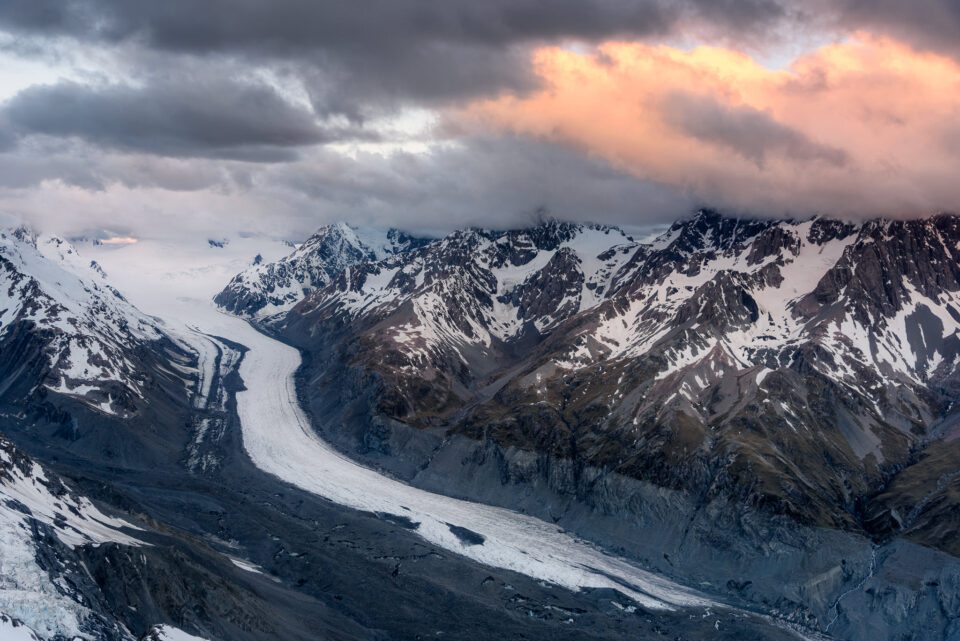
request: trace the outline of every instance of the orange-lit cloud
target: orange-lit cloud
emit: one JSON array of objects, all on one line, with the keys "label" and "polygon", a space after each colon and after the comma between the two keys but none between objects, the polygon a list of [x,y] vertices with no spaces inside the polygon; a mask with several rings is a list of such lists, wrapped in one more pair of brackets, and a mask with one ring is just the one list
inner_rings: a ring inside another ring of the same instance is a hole
[{"label": "orange-lit cloud", "polygon": [[534,63],[544,88],[528,95],[512,95],[473,103],[455,116],[463,124],[495,128],[576,145],[640,177],[677,186],[708,204],[769,214],[826,212],[838,215],[913,215],[960,208],[960,65],[950,58],[919,52],[892,40],[859,34],[847,42],[823,47],[798,58],[787,69],[770,69],[744,54],[723,48],[699,47],[691,50],[637,43],[607,43],[588,53],[555,47],[539,49]]},{"label": "orange-lit cloud", "polygon": [[124,236],[113,236],[108,238],[100,240],[99,242],[104,245],[129,245],[138,243],[139,239],[134,237]]}]

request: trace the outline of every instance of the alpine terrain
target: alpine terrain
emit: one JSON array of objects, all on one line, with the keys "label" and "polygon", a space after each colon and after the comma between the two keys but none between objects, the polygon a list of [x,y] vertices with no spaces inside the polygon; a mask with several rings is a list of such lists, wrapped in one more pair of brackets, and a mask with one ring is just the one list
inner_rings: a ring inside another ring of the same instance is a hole
[{"label": "alpine terrain", "polygon": [[[425,490],[523,511],[639,561],[646,567],[838,638],[894,637],[939,638],[956,634],[958,570],[957,511],[960,324],[960,217],[945,216],[909,221],[876,220],[855,224],[824,218],[796,221],[745,220],[703,211],[651,239],[637,239],[614,227],[551,222],[515,231],[466,230],[374,260],[339,254],[337,275],[319,288],[314,280],[294,299],[246,314],[306,355],[297,386],[320,434],[345,454]],[[269,268],[258,266],[240,276],[216,298],[220,306],[240,311],[238,281],[255,291],[277,287]],[[337,236],[334,226],[313,237]]]},{"label": "alpine terrain", "polygon": [[960,454],[960,218],[947,215],[909,221],[743,220],[705,210],[654,235],[635,235],[613,226],[549,221],[516,230],[464,229],[439,238],[329,224],[277,261],[250,255],[247,269],[229,279],[238,244],[196,240],[194,268],[153,259],[150,247],[109,248],[14,228],[0,234],[0,530],[0,636],[13,639],[178,640],[483,638],[634,639],[939,639],[960,637],[960,548],[957,543]]},{"label": "alpine terrain", "polygon": [[960,0],[387,0],[0,0],[0,641],[960,641],[960,172]]}]

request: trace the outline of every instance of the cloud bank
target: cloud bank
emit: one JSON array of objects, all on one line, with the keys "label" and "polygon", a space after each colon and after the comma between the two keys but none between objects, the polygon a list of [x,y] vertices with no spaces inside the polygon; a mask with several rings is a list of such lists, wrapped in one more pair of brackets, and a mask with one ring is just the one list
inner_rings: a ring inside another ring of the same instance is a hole
[{"label": "cloud bank", "polygon": [[957,124],[960,113],[960,64],[948,56],[918,51],[897,42],[863,35],[847,42],[822,47],[795,60],[787,69],[769,69],[745,54],[723,48],[699,47],[688,51],[662,45],[611,42],[588,54],[552,47],[536,53],[536,67],[545,88],[532,94],[477,101],[457,117],[480,128],[490,127],[571,145],[598,156],[639,177],[686,189],[700,201],[756,215],[806,215],[814,213],[854,216],[907,216],[955,210],[960,202],[960,187],[954,177],[958,168]]}]

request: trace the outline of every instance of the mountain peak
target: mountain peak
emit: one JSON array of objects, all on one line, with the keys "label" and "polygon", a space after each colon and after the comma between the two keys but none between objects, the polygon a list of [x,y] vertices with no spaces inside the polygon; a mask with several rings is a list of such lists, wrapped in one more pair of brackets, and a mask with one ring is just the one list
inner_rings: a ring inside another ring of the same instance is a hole
[{"label": "mountain peak", "polygon": [[25,225],[21,225],[10,229],[5,233],[0,232],[0,236],[5,236],[8,234],[16,240],[36,246],[38,234],[35,230],[30,227]]},{"label": "mountain peak", "polygon": [[353,265],[385,258],[425,244],[427,240],[414,237],[395,229],[383,230],[356,227],[343,222],[334,222],[321,227],[289,255],[273,263],[256,263],[236,276],[215,299],[216,303],[228,311],[256,318],[264,319],[290,309],[312,291],[324,286],[345,269]]}]

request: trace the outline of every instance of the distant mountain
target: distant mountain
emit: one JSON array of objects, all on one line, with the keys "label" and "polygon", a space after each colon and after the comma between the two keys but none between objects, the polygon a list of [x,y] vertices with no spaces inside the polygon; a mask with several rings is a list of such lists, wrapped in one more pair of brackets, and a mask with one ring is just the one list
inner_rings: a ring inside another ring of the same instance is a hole
[{"label": "distant mountain", "polygon": [[248,317],[263,319],[289,310],[309,293],[324,286],[345,268],[358,263],[381,259],[424,244],[425,240],[416,238],[394,229],[383,232],[357,229],[342,223],[322,227],[290,255],[273,263],[256,263],[247,270],[237,275],[215,299],[218,305],[231,312]]}]

